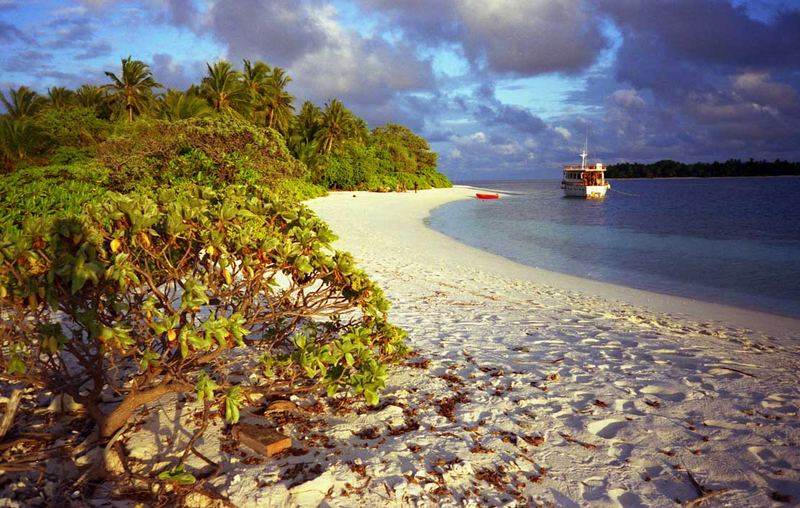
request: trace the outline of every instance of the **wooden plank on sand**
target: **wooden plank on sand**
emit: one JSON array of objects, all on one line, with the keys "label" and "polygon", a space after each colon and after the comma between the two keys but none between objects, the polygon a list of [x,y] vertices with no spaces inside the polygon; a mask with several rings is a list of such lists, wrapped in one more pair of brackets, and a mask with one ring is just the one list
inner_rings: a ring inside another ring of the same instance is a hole
[{"label": "wooden plank on sand", "polygon": [[240,423],[234,427],[234,435],[240,443],[249,447],[260,454],[270,457],[286,449],[290,448],[292,443],[291,438],[283,435],[273,428],[244,423]]}]

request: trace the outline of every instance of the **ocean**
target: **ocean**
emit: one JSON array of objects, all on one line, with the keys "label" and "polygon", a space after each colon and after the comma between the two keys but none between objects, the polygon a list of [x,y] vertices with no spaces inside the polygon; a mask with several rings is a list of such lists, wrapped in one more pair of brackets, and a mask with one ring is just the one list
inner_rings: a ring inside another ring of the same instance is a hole
[{"label": "ocean", "polygon": [[433,210],[428,222],[431,227],[472,246],[489,251],[530,266],[640,289],[800,318],[800,177],[744,178],[611,180],[611,189],[604,200],[564,198],[558,181],[507,181],[472,183],[477,186],[513,193],[498,200],[472,200],[453,202]]}]

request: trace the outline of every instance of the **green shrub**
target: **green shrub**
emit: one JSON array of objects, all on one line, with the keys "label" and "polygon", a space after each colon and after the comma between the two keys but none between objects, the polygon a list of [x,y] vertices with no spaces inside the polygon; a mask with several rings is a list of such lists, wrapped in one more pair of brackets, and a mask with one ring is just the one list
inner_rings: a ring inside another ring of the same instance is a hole
[{"label": "green shrub", "polygon": [[[333,233],[303,205],[288,205],[254,187],[230,186],[220,192],[207,188],[163,189],[156,196],[108,194],[102,204],[87,204],[85,216],[46,221],[27,221],[22,229],[3,231],[0,245],[0,379],[73,396],[97,424],[102,436],[109,437],[122,426],[138,407],[170,392],[195,392],[206,410],[215,405],[235,424],[242,401],[252,390],[286,396],[298,389],[325,389],[330,396],[342,392],[363,396],[374,405],[386,376],[384,362],[404,353],[403,332],[386,321],[388,304],[381,290],[354,266],[351,255],[332,250]],[[260,356],[266,378],[259,387],[231,381],[223,364],[230,349]],[[113,397],[120,401],[113,406],[103,402]]]},{"label": "green shrub", "polygon": [[[377,191],[413,189],[415,182],[419,190],[434,187],[449,187],[453,184],[442,174],[435,170],[435,153],[432,157],[419,156],[429,163],[433,161],[434,166],[419,165],[411,152],[400,140],[394,140],[393,151],[378,143],[368,146],[352,141],[345,142],[341,148],[320,158],[314,170],[312,179],[315,183],[331,189],[348,190],[368,190]],[[383,139],[389,135],[384,133]]]},{"label": "green shrub", "polygon": [[296,202],[298,202],[323,196],[327,194],[327,188],[314,184],[304,179],[296,178],[291,179],[285,179],[278,182],[272,190],[279,197]]},{"label": "green shrub", "polygon": [[184,120],[173,122],[154,120],[137,122],[132,127],[122,128],[115,137],[97,147],[97,160],[111,171],[110,182],[112,190],[129,191],[138,187],[173,185],[187,181],[215,186],[240,183],[272,186],[282,179],[302,177],[306,172],[305,167],[290,154],[281,135],[272,129],[262,129],[247,121],[227,116]]},{"label": "green shrub", "polygon": [[107,136],[111,128],[110,122],[97,118],[93,108],[79,107],[80,108],[56,109],[45,109],[34,117],[33,122],[52,142],[56,146],[84,147],[96,144]]},{"label": "green shrub", "polygon": [[0,228],[20,228],[24,219],[37,218],[52,218],[62,214],[78,213],[85,203],[102,198],[106,191],[104,187],[108,179],[108,171],[91,163],[78,163],[70,165],[58,165],[21,168],[0,178]]}]

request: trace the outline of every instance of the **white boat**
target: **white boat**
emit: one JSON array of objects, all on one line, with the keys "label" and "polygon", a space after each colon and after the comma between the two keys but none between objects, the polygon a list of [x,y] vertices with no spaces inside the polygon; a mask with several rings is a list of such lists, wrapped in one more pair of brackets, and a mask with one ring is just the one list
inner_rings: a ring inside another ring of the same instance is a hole
[{"label": "white boat", "polygon": [[590,199],[595,198],[603,198],[611,185],[605,179],[605,166],[601,163],[587,164],[586,159],[588,154],[586,145],[581,153],[581,165],[565,165],[563,168],[563,174],[561,187],[564,191],[565,196],[581,197]]}]

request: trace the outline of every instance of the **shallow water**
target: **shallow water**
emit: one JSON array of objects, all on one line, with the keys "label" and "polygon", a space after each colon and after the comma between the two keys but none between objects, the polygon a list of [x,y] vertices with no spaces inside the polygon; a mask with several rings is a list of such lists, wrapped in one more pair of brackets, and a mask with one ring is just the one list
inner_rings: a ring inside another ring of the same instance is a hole
[{"label": "shallow water", "polygon": [[434,210],[428,221],[430,226],[465,243],[535,267],[652,291],[742,307],[800,318],[800,178],[731,178],[711,179],[615,180],[605,200],[586,200],[563,197],[557,181],[480,182],[479,186],[516,193],[493,201],[471,200],[450,203]]}]

